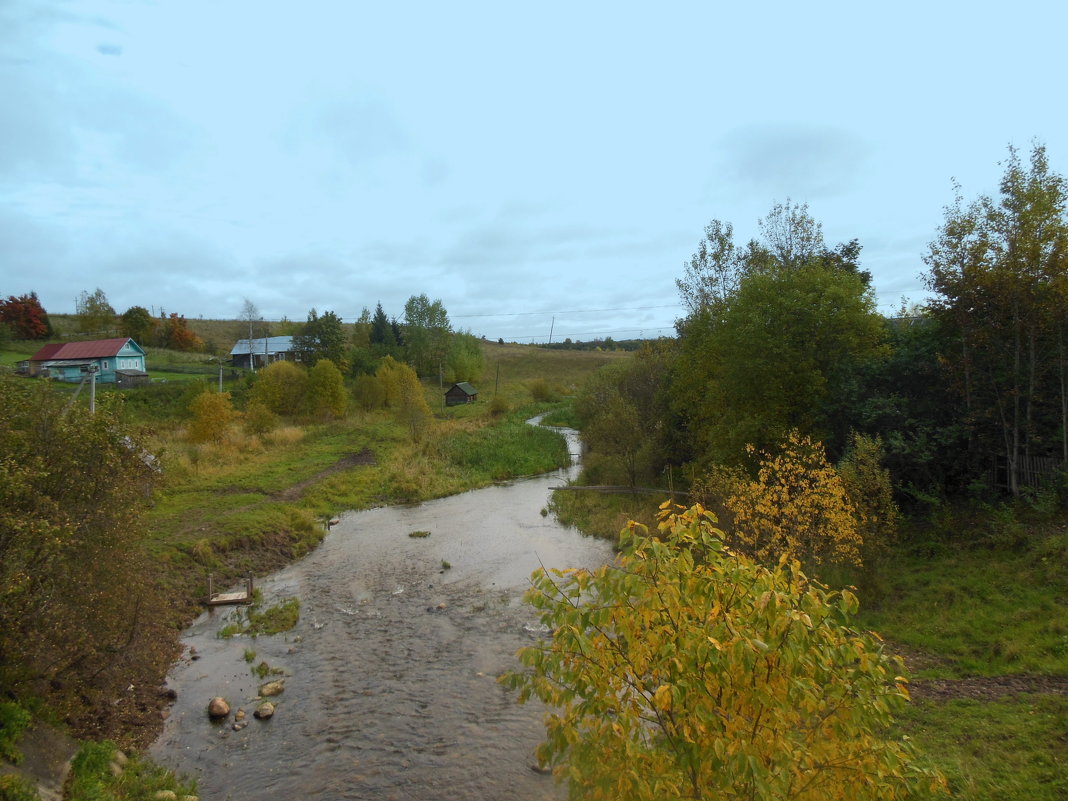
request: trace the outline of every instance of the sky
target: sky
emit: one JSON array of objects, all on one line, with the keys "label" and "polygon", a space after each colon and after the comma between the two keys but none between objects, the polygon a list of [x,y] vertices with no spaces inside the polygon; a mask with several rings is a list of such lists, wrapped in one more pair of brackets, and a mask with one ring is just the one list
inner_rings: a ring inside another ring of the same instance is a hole
[{"label": "sky", "polygon": [[353,321],[365,307],[402,319],[406,299],[421,294],[443,302],[454,327],[497,340],[528,342],[669,336],[683,311],[675,284],[712,218],[733,224],[739,245],[759,234],[758,221],[778,202],[805,203],[831,245],[857,238],[883,314],[924,297],[923,257],[960,182],[965,198],[995,194],[1010,144],[1026,155],[1035,141],[1045,144],[1053,171],[1068,173],[1068,65],[1063,56],[1068,4],[1060,2],[831,2],[487,3],[231,0],[0,0],[0,296],[36,292],[48,313],[73,313],[79,293],[101,288],[118,313],[136,305],[192,318],[237,319],[247,298],[267,320],[304,321],[312,308]]}]

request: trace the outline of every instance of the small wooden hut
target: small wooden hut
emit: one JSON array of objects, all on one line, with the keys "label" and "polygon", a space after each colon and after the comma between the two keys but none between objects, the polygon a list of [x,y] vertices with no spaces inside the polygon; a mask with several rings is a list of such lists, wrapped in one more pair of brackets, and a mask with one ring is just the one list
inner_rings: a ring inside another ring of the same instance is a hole
[{"label": "small wooden hut", "polygon": [[460,382],[452,385],[444,394],[446,406],[460,405],[477,401],[478,394],[476,389],[467,382]]}]

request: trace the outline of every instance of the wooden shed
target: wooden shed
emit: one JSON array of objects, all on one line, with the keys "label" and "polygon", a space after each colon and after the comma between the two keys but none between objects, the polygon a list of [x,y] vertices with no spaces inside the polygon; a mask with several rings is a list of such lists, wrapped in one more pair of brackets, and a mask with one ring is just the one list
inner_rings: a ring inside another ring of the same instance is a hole
[{"label": "wooden shed", "polygon": [[478,394],[476,389],[467,382],[459,382],[451,386],[444,394],[446,406],[460,405],[477,401]]}]

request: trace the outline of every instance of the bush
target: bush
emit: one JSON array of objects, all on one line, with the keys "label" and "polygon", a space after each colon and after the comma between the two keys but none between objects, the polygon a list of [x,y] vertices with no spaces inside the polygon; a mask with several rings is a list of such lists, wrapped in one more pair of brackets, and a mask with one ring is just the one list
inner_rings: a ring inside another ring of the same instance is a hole
[{"label": "bush", "polygon": [[16,747],[21,735],[30,724],[32,718],[30,713],[17,704],[3,701],[0,705],[0,759],[16,764],[21,762],[22,756]]},{"label": "bush", "polygon": [[944,779],[920,766],[912,743],[883,735],[908,697],[900,659],[887,656],[878,640],[848,625],[858,603],[849,592],[833,592],[803,575],[799,562],[782,559],[771,569],[727,549],[711,515],[698,506],[678,512],[662,505],[658,537],[648,537],[637,524],[624,529],[619,561],[594,570],[535,571],[526,599],[540,614],[553,639],[519,651],[528,672],[506,674],[501,681],[520,690],[521,703],[534,696],[548,705],[546,738],[536,757],[569,783],[572,798],[604,799],[720,798],[761,800],[898,799],[944,792]]}]

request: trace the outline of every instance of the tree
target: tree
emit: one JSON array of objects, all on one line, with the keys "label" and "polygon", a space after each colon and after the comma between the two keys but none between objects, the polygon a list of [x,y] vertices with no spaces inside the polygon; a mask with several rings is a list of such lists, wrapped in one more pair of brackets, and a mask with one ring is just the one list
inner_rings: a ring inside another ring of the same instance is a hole
[{"label": "tree", "polygon": [[148,310],[140,306],[133,306],[126,310],[120,317],[120,330],[123,335],[131,338],[140,345],[146,345],[153,341],[153,337],[156,326],[156,322]]},{"label": "tree", "polygon": [[747,453],[760,459],[757,477],[753,480],[742,480],[735,485],[725,504],[732,516],[731,541],[762,562],[775,561],[782,557],[815,563],[828,562],[860,564],[863,541],[856,509],[839,474],[827,461],[822,445],[795,431],[790,433],[780,448],[773,453],[759,453],[750,445]]},{"label": "tree", "polygon": [[191,352],[203,351],[205,342],[189,328],[185,317],[173,312],[163,322],[159,334],[162,347],[173,350]]},{"label": "tree", "polygon": [[83,290],[76,301],[76,313],[79,332],[90,334],[95,334],[107,331],[114,327],[116,314],[114,308],[110,305],[104,292],[99,287],[91,294]]},{"label": "tree", "polygon": [[411,296],[405,305],[404,340],[408,358],[419,376],[435,375],[443,367],[449,344],[451,328],[446,311],[440,300],[430,301],[426,293],[418,296]]},{"label": "tree", "polygon": [[307,391],[308,373],[305,369],[289,361],[275,361],[258,372],[250,393],[250,403],[259,403],[271,412],[278,415],[296,415],[302,411],[305,395]]},{"label": "tree", "polygon": [[844,448],[852,422],[840,410],[855,406],[856,376],[860,368],[883,353],[884,329],[872,293],[858,274],[824,266],[818,262],[787,270],[763,270],[746,274],[728,306],[694,314],[680,325],[680,354],[672,381],[672,405],[685,424],[699,459],[724,463],[739,463],[747,443],[764,450],[780,442],[794,428],[825,442],[837,456]]},{"label": "tree", "polygon": [[5,300],[0,300],[0,323],[4,323],[9,327],[13,338],[28,340],[44,339],[52,336],[52,327],[50,321],[35,292],[31,292],[27,295],[19,296],[10,296]]},{"label": "tree", "polygon": [[225,439],[235,416],[229,392],[217,393],[205,390],[194,397],[189,405],[191,418],[188,428],[188,439],[195,443],[219,443]]},{"label": "tree", "polygon": [[294,337],[294,348],[302,354],[302,361],[312,366],[320,359],[329,359],[337,365],[345,359],[346,340],[341,319],[331,310],[320,316],[314,308],[309,311],[307,320],[300,334]]},{"label": "tree", "polygon": [[382,391],[381,397],[384,405],[395,410],[398,421],[406,427],[412,439],[417,440],[422,436],[432,416],[430,409],[426,401],[425,394],[416,374],[408,365],[397,362],[391,357],[385,356],[376,372],[376,380],[380,383]]},{"label": "tree", "polygon": [[148,618],[157,611],[142,547],[145,530],[144,513],[159,477],[153,457],[123,428],[116,410],[102,398],[94,415],[82,405],[68,405],[68,396],[45,385],[0,377],[0,693],[3,697],[64,696],[72,709],[100,701],[100,709],[113,709],[113,702],[143,667],[140,632],[158,622]]},{"label": "tree", "polygon": [[705,237],[700,241],[698,249],[685,265],[685,276],[675,281],[684,304],[692,314],[718,303],[725,303],[737,289],[740,274],[742,270],[741,253],[737,250],[733,241],[733,226],[729,223],[713,220],[705,227]]},{"label": "tree", "polygon": [[353,327],[352,343],[355,348],[360,349],[368,349],[371,344],[372,323],[370,311],[364,306],[361,312]]},{"label": "tree", "polygon": [[269,326],[264,321],[261,313],[254,303],[246,297],[243,302],[238,318],[240,322],[237,332],[237,339],[245,338],[246,334],[249,342],[256,338],[256,332],[265,337],[269,335]]},{"label": "tree", "polygon": [[311,369],[308,374],[305,402],[308,413],[316,418],[340,418],[344,416],[348,405],[348,397],[344,384],[343,376],[335,364],[330,359],[320,359]]},{"label": "tree", "polygon": [[589,379],[576,399],[575,410],[582,423],[582,439],[589,450],[585,471],[591,480],[636,486],[639,480],[654,480],[667,457],[667,436],[666,382],[674,355],[673,348],[665,343],[644,343],[632,360],[603,367]]},{"label": "tree", "polygon": [[725,547],[713,517],[699,506],[674,512],[667,503],[661,509],[658,537],[631,522],[621,535],[622,553],[614,563],[594,570],[536,571],[525,600],[538,610],[552,640],[520,650],[519,658],[528,671],[509,673],[501,680],[520,691],[520,702],[536,697],[545,703],[547,739],[537,750],[537,759],[570,785],[571,797],[618,801],[673,798],[813,801],[827,799],[900,799],[945,793],[944,779],[920,766],[912,742],[886,735],[892,717],[908,699],[901,659],[887,655],[878,639],[849,625],[858,603],[849,591],[833,592],[806,577],[797,561],[783,560],[768,568]]},{"label": "tree", "polygon": [[445,380],[450,383],[465,381],[477,381],[481,376],[484,369],[484,357],[479,339],[468,331],[457,331],[451,337],[446,361]]},{"label": "tree", "polygon": [[946,209],[946,218],[926,255],[928,287],[936,294],[930,312],[954,342],[953,352],[944,353],[947,374],[958,393],[971,434],[971,447],[976,473],[996,452],[1006,465],[1006,485],[1013,494],[1020,494],[1023,462],[1030,457],[1056,455],[1068,461],[1068,355],[1065,345],[1068,316],[1068,189],[1062,176],[1050,170],[1044,146],[1035,144],[1026,167],[1015,149],[1010,147],[997,201],[984,196],[965,206],[958,186],[955,202]]}]

